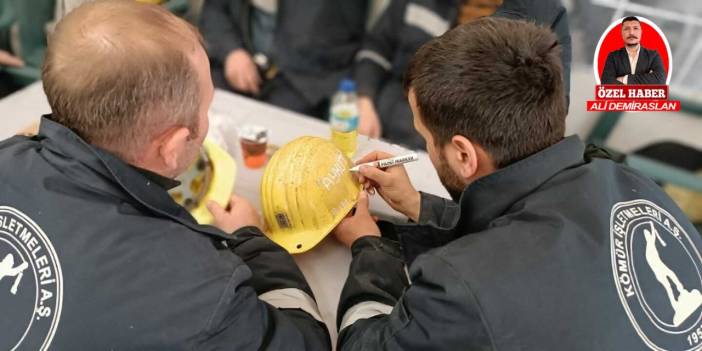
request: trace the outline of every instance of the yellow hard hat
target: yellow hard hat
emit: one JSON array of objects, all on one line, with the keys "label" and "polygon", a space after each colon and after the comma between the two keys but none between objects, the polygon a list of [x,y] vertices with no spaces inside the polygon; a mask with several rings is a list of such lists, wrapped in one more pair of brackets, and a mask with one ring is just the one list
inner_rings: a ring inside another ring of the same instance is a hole
[{"label": "yellow hard hat", "polygon": [[268,229],[266,234],[275,242],[291,253],[302,253],[317,245],[348,213],[355,206],[361,186],[349,170],[352,165],[350,160],[331,142],[321,138],[308,136],[296,139],[285,145],[274,154],[265,169],[261,183],[261,202],[263,213]]},{"label": "yellow hard hat", "polygon": [[176,179],[182,183],[177,187],[173,188],[169,192],[176,202],[185,207],[200,224],[212,224],[213,218],[206,206],[207,202],[211,200],[223,207],[228,205],[234,186],[236,174],[236,163],[230,155],[216,144],[206,139],[203,144],[198,158],[190,168]]}]

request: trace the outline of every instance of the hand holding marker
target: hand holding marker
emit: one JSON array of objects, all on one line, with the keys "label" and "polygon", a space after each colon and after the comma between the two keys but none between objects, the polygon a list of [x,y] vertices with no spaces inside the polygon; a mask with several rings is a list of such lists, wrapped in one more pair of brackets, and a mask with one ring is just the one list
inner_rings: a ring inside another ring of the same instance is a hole
[{"label": "hand holding marker", "polygon": [[412,185],[406,170],[402,165],[406,163],[419,160],[417,153],[408,154],[397,157],[382,151],[373,151],[356,162],[362,163],[352,169],[358,173],[359,181],[367,193],[372,195],[378,192],[388,205],[397,211],[406,215],[416,221],[418,218],[418,208],[415,209],[419,203],[420,198],[419,194]]},{"label": "hand holding marker", "polygon": [[[377,160],[357,165],[349,169],[352,172],[360,172],[361,167],[371,167],[383,169],[393,166],[400,165],[418,160],[418,156],[417,153],[412,153],[404,155],[383,159]],[[368,191],[370,195],[375,195],[375,190],[371,183],[365,183],[365,179],[362,175],[360,181],[364,184],[364,189]]]},{"label": "hand holding marker", "polygon": [[361,167],[387,168],[392,166],[399,165],[419,160],[418,159],[418,155],[415,153],[411,153],[406,155],[398,156],[386,159],[378,160],[357,165],[349,169],[352,172],[359,172]]}]

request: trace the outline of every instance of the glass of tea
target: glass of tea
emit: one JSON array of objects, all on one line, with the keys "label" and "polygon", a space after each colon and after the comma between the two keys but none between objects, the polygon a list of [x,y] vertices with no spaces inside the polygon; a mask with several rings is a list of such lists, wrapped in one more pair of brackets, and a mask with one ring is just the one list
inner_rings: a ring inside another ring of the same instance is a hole
[{"label": "glass of tea", "polygon": [[266,151],[268,139],[268,131],[265,127],[249,124],[245,124],[239,131],[239,138],[244,164],[248,168],[256,169],[261,167],[266,163],[267,159]]}]

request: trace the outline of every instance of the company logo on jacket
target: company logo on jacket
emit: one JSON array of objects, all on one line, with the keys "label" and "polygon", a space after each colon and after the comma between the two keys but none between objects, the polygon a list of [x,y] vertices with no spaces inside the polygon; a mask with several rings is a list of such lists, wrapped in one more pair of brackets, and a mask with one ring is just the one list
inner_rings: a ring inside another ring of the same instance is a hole
[{"label": "company logo on jacket", "polygon": [[60,319],[62,303],[63,281],[60,263],[52,244],[43,230],[27,215],[12,207],[0,206],[0,313],[4,314],[0,321],[0,350],[48,350]]},{"label": "company logo on jacket", "polygon": [[618,293],[623,306],[633,326],[646,345],[655,350],[698,350],[702,348],[702,257],[686,231],[671,214],[657,205],[647,200],[635,200],[617,203],[612,209],[610,219],[611,253],[613,275]]}]

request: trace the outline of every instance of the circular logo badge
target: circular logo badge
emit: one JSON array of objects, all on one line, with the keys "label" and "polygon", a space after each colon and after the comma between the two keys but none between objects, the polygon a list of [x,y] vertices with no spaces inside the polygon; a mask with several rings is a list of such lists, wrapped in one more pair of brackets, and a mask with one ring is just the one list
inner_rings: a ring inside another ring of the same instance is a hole
[{"label": "circular logo badge", "polygon": [[637,333],[648,346],[655,350],[698,350],[702,348],[702,258],[696,246],[681,225],[666,211],[650,201],[644,200],[617,203],[612,209],[610,221],[611,237],[611,256],[614,281],[622,304]]},{"label": "circular logo badge", "polygon": [[47,350],[55,333],[60,318],[62,302],[62,274],[60,264],[53,246],[41,228],[30,218],[21,212],[11,207],[0,206],[0,310],[4,316],[0,321],[0,328],[3,336],[0,340],[0,350]]}]

